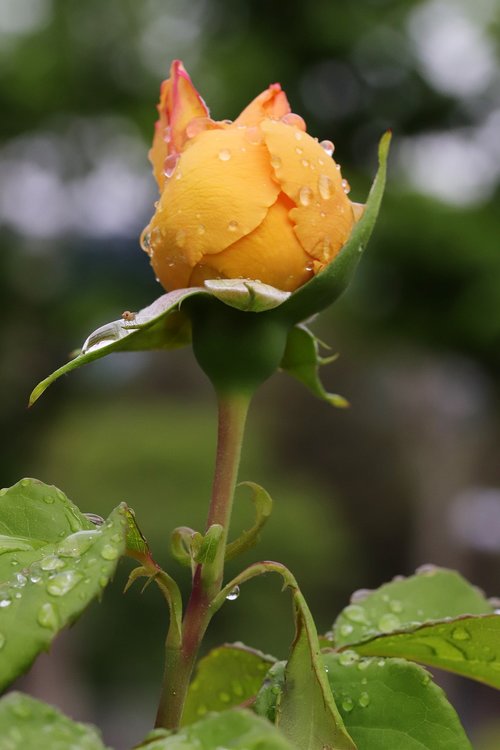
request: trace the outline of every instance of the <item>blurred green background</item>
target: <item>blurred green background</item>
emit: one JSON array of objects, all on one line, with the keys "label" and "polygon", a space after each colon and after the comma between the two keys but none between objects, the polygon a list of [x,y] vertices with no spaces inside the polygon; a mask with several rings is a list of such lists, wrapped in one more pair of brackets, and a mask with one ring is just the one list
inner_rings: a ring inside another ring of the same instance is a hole
[{"label": "blurred green background", "polygon": [[[342,300],[315,323],[315,331],[342,356],[322,374],[327,386],[349,398],[351,410],[339,412],[317,402],[285,375],[277,375],[260,390],[251,415],[241,477],[262,483],[275,498],[275,512],[258,548],[246,560],[270,557],[284,561],[296,573],[321,628],[326,631],[354,588],[375,586],[426,561],[456,567],[491,595],[500,594],[500,72],[500,5],[494,0],[360,0],[356,2],[240,0],[0,0],[0,290],[4,302],[1,316],[0,415],[3,438],[0,465],[4,487],[29,474],[59,486],[84,510],[106,515],[122,499],[133,506],[159,560],[177,574],[168,552],[169,530],[179,524],[203,527],[215,446],[215,408],[212,395],[190,352],[116,355],[58,382],[31,411],[25,407],[32,386],[64,361],[94,327],[144,306],[162,293],[137,242],[157,196],[147,160],[159,87],[173,58],[181,57],[216,119],[231,118],[272,81],[279,80],[313,136],[332,139],[354,200],[363,201],[374,173],[378,138],[388,126],[394,131],[388,190],[376,232],[353,284]],[[124,562],[113,587],[18,685],[103,728],[106,741],[119,750],[138,741],[152,724],[161,673],[166,611],[154,588],[120,594],[130,566]],[[276,581],[266,579],[248,585],[214,622],[206,645],[237,639],[284,657],[292,636],[290,602]],[[498,748],[499,694],[458,679],[442,679],[479,750]],[[250,517],[250,502],[242,489],[234,523],[243,527]]]}]

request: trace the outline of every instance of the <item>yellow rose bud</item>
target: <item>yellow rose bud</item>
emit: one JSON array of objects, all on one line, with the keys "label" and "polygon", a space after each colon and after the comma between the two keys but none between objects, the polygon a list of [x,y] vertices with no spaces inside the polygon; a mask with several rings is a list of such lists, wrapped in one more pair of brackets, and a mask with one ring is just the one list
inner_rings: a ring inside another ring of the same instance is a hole
[{"label": "yellow rose bud", "polygon": [[234,122],[213,120],[180,61],[174,61],[169,79],[162,83],[155,134],[150,156],[160,193],[155,215],[142,234],[141,243],[161,284],[168,290],[200,285],[207,279],[226,278],[244,278],[258,280],[286,291],[293,291],[323,269],[338,253],[347,241],[364,208],[350,201],[347,195],[349,188],[332,156],[333,144],[328,141],[320,143],[308,134],[303,119],[292,113],[287,99],[279,84],[274,84],[252,101]]}]

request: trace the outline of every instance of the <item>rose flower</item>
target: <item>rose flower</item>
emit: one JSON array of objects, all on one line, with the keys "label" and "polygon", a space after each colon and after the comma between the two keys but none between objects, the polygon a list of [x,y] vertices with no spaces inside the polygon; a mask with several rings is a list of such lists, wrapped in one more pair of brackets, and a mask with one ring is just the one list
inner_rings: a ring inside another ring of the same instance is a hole
[{"label": "rose flower", "polygon": [[258,280],[286,291],[293,291],[323,269],[337,254],[349,238],[354,224],[361,215],[362,206],[351,202],[347,195],[349,188],[332,156],[333,144],[329,141],[319,142],[308,134],[303,119],[292,113],[286,96],[279,84],[274,84],[252,101],[234,121],[214,121],[180,61],[173,61],[169,79],[162,83],[155,133],[150,158],[160,192],[155,214],[141,236],[142,247],[149,254],[156,276],[167,291],[201,285],[205,280],[221,278]]}]

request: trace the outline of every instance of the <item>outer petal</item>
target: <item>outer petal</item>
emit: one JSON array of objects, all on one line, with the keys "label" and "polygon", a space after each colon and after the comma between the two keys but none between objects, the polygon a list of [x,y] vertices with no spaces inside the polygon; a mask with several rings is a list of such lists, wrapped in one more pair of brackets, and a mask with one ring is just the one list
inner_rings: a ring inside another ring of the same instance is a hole
[{"label": "outer petal", "polygon": [[289,218],[289,210],[293,204],[282,192],[275,204],[271,207],[262,223],[252,232],[239,240],[220,253],[206,257],[196,266],[190,280],[190,285],[197,285],[210,278],[234,278],[241,277],[258,280],[286,291],[292,291],[310,279],[313,274],[312,258],[307,255],[298,241]]},{"label": "outer petal", "polygon": [[254,145],[247,141],[244,130],[229,128],[225,130],[212,130],[203,132],[191,141],[190,147],[183,152],[173,175],[165,184],[156,213],[143,235],[143,246],[150,255],[152,264],[162,284],[169,290],[186,284],[178,281],[205,256],[219,253],[252,231],[263,221],[269,208],[277,199],[279,187],[273,176],[267,148],[264,144]]},{"label": "outer petal", "polygon": [[268,118],[279,119],[285,115],[290,113],[291,109],[285,93],[278,82],[270,85],[266,90],[259,95],[245,108],[234,122],[233,125],[240,126],[251,126],[258,125],[263,119]]},{"label": "outer petal", "polygon": [[205,103],[195,88],[181,61],[176,60],[171,64],[170,77],[162,83],[160,91],[160,101],[158,106],[159,118],[155,125],[155,130],[152,147],[149,156],[160,191],[163,187],[165,182],[164,166],[167,156],[178,154],[183,148],[186,138],[186,125],[195,118],[207,117],[209,113]]},{"label": "outer petal", "polygon": [[286,194],[297,206],[290,211],[290,217],[295,225],[295,232],[304,250],[319,262],[315,266],[315,271],[319,270],[337,254],[350,236],[355,219],[352,205],[345,192],[339,169],[333,160],[313,138],[297,129],[284,123],[268,120],[260,124],[271,155],[271,162],[277,180]]}]

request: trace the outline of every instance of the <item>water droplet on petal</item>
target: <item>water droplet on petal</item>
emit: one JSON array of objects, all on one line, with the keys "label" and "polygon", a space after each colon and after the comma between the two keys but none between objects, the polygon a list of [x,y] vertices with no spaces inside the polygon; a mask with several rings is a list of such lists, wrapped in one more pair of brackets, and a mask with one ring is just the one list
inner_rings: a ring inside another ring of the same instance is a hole
[{"label": "water droplet on petal", "polygon": [[298,141],[302,140],[303,137],[303,133],[299,131],[295,131],[294,135],[296,140]]},{"label": "water droplet on petal", "polygon": [[358,702],[359,706],[363,708],[365,708],[369,705],[370,701],[370,697],[368,693],[366,692],[362,692],[359,697]]},{"label": "water droplet on petal", "polygon": [[332,156],[334,152],[335,148],[333,142],[329,140],[322,140],[319,145],[321,146],[328,155],[328,156]]},{"label": "water droplet on petal", "polygon": [[297,147],[296,146],[295,151],[298,155],[302,155],[303,151],[303,149],[299,147]]},{"label": "water droplet on petal", "polygon": [[201,224],[199,224],[197,228],[197,234],[201,236],[205,234],[206,230],[206,229],[205,225]]},{"label": "water droplet on petal", "polygon": [[452,630],[452,639],[459,641],[464,641],[469,640],[471,636],[469,632],[464,626],[458,626]]},{"label": "water droplet on petal", "polygon": [[231,589],[231,591],[227,594],[226,599],[229,601],[233,601],[237,599],[239,597],[240,593],[240,588],[237,584],[235,587]]},{"label": "water droplet on petal", "polygon": [[307,186],[302,186],[299,191],[299,201],[303,207],[310,205],[313,194],[311,188]]},{"label": "water droplet on petal", "polygon": [[181,229],[179,229],[176,234],[176,242],[178,246],[182,248],[185,244],[186,240],[186,234],[185,230]]},{"label": "water droplet on petal", "polygon": [[387,633],[397,630],[400,626],[400,619],[394,614],[389,613],[382,615],[378,622],[378,628],[380,632]]},{"label": "water droplet on petal", "polygon": [[279,169],[282,165],[282,161],[280,157],[275,155],[274,155],[272,156],[271,157],[271,166],[275,169]]},{"label": "water droplet on petal", "polygon": [[301,162],[302,166],[306,168],[309,167],[309,161],[305,159],[304,158]]},{"label": "water droplet on petal", "polygon": [[288,125],[298,128],[298,131],[296,131],[296,138],[297,134],[302,135],[301,131],[306,132],[306,124],[304,120],[301,116],[294,113],[287,113],[281,118],[281,122]]},{"label": "water droplet on petal", "polygon": [[245,139],[252,145],[260,145],[263,141],[263,134],[258,126],[253,126],[245,128]]},{"label": "water droplet on petal", "polygon": [[342,179],[341,184],[345,194],[347,194],[349,193],[351,189],[349,184],[347,180],[346,179]]},{"label": "water droplet on petal", "polygon": [[233,220],[229,222],[227,226],[228,231],[235,232],[237,231],[238,227],[239,226],[237,221]]},{"label": "water droplet on petal", "polygon": [[218,154],[218,158],[222,161],[229,161],[231,158],[231,153],[229,149],[225,148],[221,150],[220,150]]},{"label": "water droplet on petal", "polygon": [[55,630],[58,628],[59,621],[56,609],[55,609],[54,605],[49,602],[45,602],[41,607],[38,613],[37,620],[38,624],[43,627]]},{"label": "water droplet on petal", "polygon": [[171,139],[171,127],[167,125],[164,129],[163,134],[163,139],[166,143],[170,143]]},{"label": "water droplet on petal", "polygon": [[332,181],[326,174],[320,174],[318,181],[318,187],[320,195],[324,200],[328,200],[331,196],[333,185]]},{"label": "water droplet on petal", "polygon": [[116,560],[119,555],[118,549],[110,544],[105,544],[102,548],[100,553],[102,558],[109,561]]},{"label": "water droplet on petal", "polygon": [[83,579],[83,575],[73,570],[70,570],[58,573],[49,580],[47,584],[47,592],[54,596],[64,596],[70,591]]},{"label": "water droplet on petal", "polygon": [[167,156],[164,162],[164,174],[168,179],[171,178],[176,169],[179,158],[179,154],[171,154]]}]

